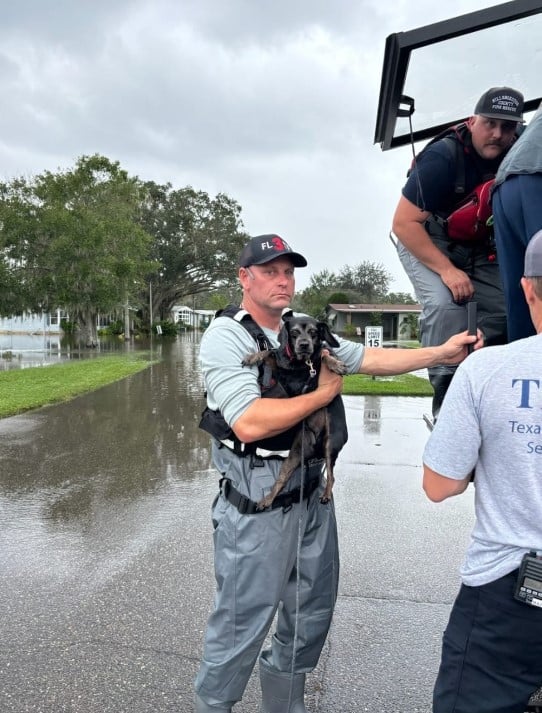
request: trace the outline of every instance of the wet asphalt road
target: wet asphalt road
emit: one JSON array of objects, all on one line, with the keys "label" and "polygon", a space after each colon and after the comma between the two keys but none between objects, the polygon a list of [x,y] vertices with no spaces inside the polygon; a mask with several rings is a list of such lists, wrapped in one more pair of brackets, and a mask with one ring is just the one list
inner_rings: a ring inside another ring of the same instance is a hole
[{"label": "wet asphalt road", "polygon": [[[159,366],[66,404],[0,421],[0,567],[1,581],[0,712],[5,713],[193,713],[192,682],[197,669],[205,623],[213,595],[211,526],[208,511],[218,483],[210,467],[207,436],[196,428],[201,405],[200,383],[194,379],[194,345],[180,345]],[[339,597],[333,626],[317,670],[308,677],[307,707],[313,713],[386,712],[429,713],[432,687],[438,664],[441,635],[459,583],[457,572],[473,520],[472,492],[438,506],[427,501],[421,489],[420,455],[428,435],[421,414],[430,408],[430,398],[345,397],[350,437],[336,468],[335,500],[340,533],[342,566]],[[235,713],[254,713],[259,710],[258,685],[253,675],[243,701],[234,708]]]}]

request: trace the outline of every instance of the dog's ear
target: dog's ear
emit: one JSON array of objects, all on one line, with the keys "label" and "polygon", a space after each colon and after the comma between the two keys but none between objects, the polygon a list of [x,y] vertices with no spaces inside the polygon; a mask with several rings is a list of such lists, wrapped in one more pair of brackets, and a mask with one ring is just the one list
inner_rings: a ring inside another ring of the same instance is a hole
[{"label": "dog's ear", "polygon": [[290,327],[289,320],[291,317],[291,315],[288,315],[282,325],[278,336],[279,346],[282,350],[287,346],[289,342],[290,332]]},{"label": "dog's ear", "polygon": [[330,347],[334,347],[336,348],[340,346],[339,342],[337,340],[332,333],[328,325],[324,322],[318,322],[318,333],[321,341],[325,341]]},{"label": "dog's ear", "polygon": [[287,309],[282,313],[282,318],[283,322],[287,322],[293,318],[294,314],[293,310],[289,309]]}]

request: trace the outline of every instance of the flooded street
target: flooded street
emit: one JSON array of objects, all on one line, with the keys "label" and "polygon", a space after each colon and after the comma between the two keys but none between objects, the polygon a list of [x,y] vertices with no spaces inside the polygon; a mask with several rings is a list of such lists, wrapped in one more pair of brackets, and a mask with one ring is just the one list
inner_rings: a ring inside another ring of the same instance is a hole
[{"label": "flooded street", "polygon": [[140,373],[68,403],[0,421],[0,489],[1,537],[0,570],[6,576],[32,580],[45,568],[54,568],[58,582],[82,583],[82,579],[96,584],[156,537],[180,516],[183,491],[209,472],[209,438],[196,427],[203,402],[202,386],[197,366],[197,349],[192,341],[181,339],[174,343],[159,345],[163,361]]},{"label": "flooded street", "polygon": [[[133,711],[132,696],[136,694],[142,710],[183,710],[156,706],[156,671],[144,663],[146,647],[161,646],[164,626],[180,625],[180,633],[173,634],[176,670],[184,650],[182,616],[163,623],[163,611],[174,612],[183,598],[183,583],[190,579],[179,552],[179,526],[206,544],[201,558],[209,557],[210,537],[200,538],[194,532],[210,533],[208,510],[218,480],[209,471],[209,437],[196,427],[203,404],[203,392],[197,364],[197,345],[189,334],[172,343],[157,343],[154,353],[163,360],[144,371],[73,401],[0,421],[0,606],[2,612],[0,662],[0,710],[4,713],[31,711],[48,713],[98,711]],[[136,681],[125,675],[135,656],[138,675]],[[207,503],[194,513],[194,491]],[[151,702],[144,704],[146,686],[151,686]],[[212,576],[210,562],[204,568]],[[190,544],[191,557],[197,549]]]},{"label": "flooded street", "polygon": [[[0,713],[193,713],[193,683],[201,653],[203,632],[213,597],[211,503],[217,491],[218,476],[210,467],[209,437],[197,428],[204,398],[197,357],[198,344],[190,334],[169,343],[157,340],[152,349],[161,362],[121,381],[72,401],[0,421]],[[438,664],[441,636],[458,584],[458,570],[473,522],[472,488],[460,498],[438,505],[428,502],[421,488],[420,458],[428,434],[421,415],[430,408],[431,398],[344,397],[350,438],[338,461],[334,494],[341,548],[341,574],[334,623],[317,669],[308,678],[306,708],[313,713],[430,712],[432,687]],[[251,678],[243,701],[235,706],[234,713],[253,713],[260,709],[257,671]]]}]

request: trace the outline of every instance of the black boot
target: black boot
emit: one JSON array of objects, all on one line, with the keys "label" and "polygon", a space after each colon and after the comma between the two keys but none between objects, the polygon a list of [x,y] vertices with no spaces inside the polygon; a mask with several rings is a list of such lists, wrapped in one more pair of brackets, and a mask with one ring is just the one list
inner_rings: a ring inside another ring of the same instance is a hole
[{"label": "black boot", "polygon": [[429,379],[434,391],[432,406],[433,423],[437,422],[436,421],[445,395],[453,377],[453,373],[446,373],[444,374],[430,374]]}]

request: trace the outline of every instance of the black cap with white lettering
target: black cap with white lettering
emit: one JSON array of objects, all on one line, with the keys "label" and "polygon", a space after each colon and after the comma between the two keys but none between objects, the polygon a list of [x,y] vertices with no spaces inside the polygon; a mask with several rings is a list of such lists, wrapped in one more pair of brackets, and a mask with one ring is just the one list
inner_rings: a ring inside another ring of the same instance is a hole
[{"label": "black cap with white lettering", "polygon": [[303,267],[307,266],[307,261],[301,254],[294,252],[288,243],[278,235],[274,234],[267,234],[254,237],[246,244],[241,253],[239,260],[239,267],[248,267],[254,265],[261,265],[280,257],[288,257],[292,262],[295,267]]},{"label": "black cap with white lettering", "polygon": [[524,98],[521,92],[508,87],[494,87],[489,89],[481,96],[476,105],[474,112],[475,115],[481,115],[490,118],[521,122],[523,121],[523,108]]}]

